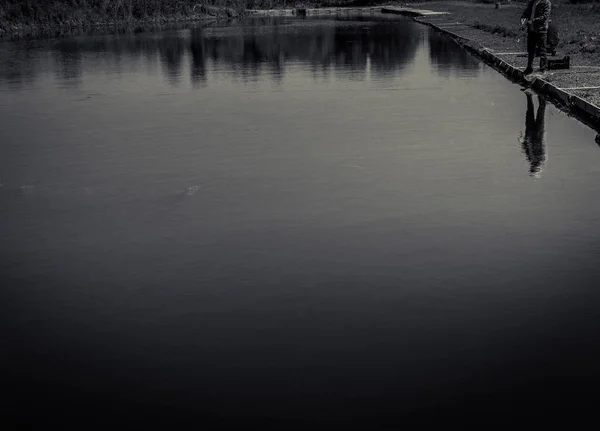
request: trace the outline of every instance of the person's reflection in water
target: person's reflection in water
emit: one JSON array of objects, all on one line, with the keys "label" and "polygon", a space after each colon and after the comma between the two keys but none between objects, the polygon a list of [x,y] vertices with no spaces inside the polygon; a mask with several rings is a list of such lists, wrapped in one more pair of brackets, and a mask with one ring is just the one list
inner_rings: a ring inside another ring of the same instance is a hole
[{"label": "person's reflection in water", "polygon": [[541,173],[541,169],[545,159],[545,145],[544,141],[545,127],[545,117],[546,101],[540,96],[538,96],[539,105],[535,116],[533,97],[532,93],[528,90],[526,93],[527,101],[526,124],[525,134],[522,140],[523,150],[529,162],[530,166],[529,172],[531,176],[539,177]]}]

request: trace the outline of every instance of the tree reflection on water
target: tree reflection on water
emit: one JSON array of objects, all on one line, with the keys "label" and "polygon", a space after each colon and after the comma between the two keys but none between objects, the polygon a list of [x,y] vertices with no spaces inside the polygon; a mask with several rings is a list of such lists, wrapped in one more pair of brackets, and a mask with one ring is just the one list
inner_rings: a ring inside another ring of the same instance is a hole
[{"label": "tree reflection on water", "polygon": [[[122,68],[124,60],[130,63],[127,67],[138,67],[142,58],[147,66],[159,60],[165,80],[174,86],[180,83],[188,64],[193,85],[208,85],[210,69],[227,70],[237,79],[252,81],[264,74],[274,83],[281,82],[291,64],[301,63],[315,74],[328,75],[332,72],[350,79],[365,79],[368,68],[372,77],[381,78],[402,74],[414,60],[415,56],[427,36],[430,58],[438,74],[445,75],[458,71],[479,72],[479,63],[457,47],[447,38],[425,30],[413,21],[369,16],[365,17],[308,18],[303,19],[280,17],[254,19],[235,24],[175,30],[156,29],[140,33],[136,32],[106,36],[87,36],[40,43],[38,49],[52,51],[54,75],[59,79],[76,85],[84,70],[94,69],[95,62],[111,63],[111,67]],[[16,83],[32,81],[48,65],[38,58],[24,58],[21,49],[0,49],[0,80]]]},{"label": "tree reflection on water", "polygon": [[479,74],[480,67],[480,62],[466,51],[461,48],[452,40],[448,37],[434,31],[430,31],[428,39],[429,51],[429,57],[437,72],[442,76],[448,76],[458,74],[475,76]]}]

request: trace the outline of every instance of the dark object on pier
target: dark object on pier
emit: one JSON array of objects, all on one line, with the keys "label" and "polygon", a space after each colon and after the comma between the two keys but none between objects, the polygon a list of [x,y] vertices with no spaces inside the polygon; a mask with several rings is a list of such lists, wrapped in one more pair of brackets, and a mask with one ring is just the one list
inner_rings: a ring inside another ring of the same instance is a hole
[{"label": "dark object on pier", "polygon": [[569,69],[570,67],[570,56],[566,56],[562,58],[548,58],[548,64],[547,62],[548,69],[554,70],[557,69]]},{"label": "dark object on pier", "polygon": [[307,11],[306,8],[299,8],[295,9],[295,15],[300,16],[305,16],[307,15]]}]

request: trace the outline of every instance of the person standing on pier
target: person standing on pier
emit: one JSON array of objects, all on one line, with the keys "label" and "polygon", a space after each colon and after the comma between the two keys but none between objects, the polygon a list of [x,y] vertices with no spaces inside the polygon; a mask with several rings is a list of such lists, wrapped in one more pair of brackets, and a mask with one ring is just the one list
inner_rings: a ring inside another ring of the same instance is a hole
[{"label": "person standing on pier", "polygon": [[527,39],[528,61],[527,67],[524,72],[526,75],[533,73],[533,62],[536,52],[536,48],[539,48],[540,64],[540,71],[545,72],[547,68],[547,58],[546,47],[551,8],[551,4],[550,0],[530,0],[526,8],[521,17],[521,21],[522,25],[527,25]]}]

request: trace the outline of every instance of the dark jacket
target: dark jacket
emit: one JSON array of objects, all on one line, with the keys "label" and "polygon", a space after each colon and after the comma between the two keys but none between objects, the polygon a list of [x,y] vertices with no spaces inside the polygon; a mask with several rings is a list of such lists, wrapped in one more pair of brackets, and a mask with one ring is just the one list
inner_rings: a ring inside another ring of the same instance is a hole
[{"label": "dark jacket", "polygon": [[547,31],[550,19],[551,8],[551,4],[550,0],[531,0],[521,17],[527,20],[532,20],[532,24],[529,30],[539,32]]}]

